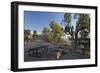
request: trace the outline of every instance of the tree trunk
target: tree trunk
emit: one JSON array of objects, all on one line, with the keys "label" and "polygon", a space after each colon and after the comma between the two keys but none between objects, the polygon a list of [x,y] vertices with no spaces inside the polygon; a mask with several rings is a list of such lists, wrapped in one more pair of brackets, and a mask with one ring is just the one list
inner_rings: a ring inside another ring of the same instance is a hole
[{"label": "tree trunk", "polygon": [[78,36],[78,31],[76,29],[75,38],[75,42],[74,40],[75,45],[75,49],[77,49],[77,42],[78,38],[77,34]]}]

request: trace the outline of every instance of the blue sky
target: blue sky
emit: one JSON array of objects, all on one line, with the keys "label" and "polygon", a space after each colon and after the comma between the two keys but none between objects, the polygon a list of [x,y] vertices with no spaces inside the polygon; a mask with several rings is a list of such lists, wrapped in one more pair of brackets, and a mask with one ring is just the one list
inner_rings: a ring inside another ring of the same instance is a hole
[{"label": "blue sky", "polygon": [[[65,27],[64,26],[60,24],[63,18],[64,14],[65,13],[51,12],[43,12],[29,11],[24,11],[24,28],[27,29],[34,31],[35,30],[38,32],[36,33],[41,33],[44,27],[48,27],[49,29],[50,25],[49,27],[50,21],[54,21],[60,25],[61,27]],[[75,27],[75,20],[71,23],[74,24]]]}]

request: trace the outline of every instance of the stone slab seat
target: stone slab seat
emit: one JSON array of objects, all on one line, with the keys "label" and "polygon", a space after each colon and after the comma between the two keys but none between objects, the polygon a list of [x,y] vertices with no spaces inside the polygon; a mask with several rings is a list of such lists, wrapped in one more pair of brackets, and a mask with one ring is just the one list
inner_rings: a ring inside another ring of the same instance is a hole
[{"label": "stone slab seat", "polygon": [[34,48],[32,48],[28,50],[29,56],[37,56],[39,54],[43,55],[44,54],[48,51],[48,46],[46,45],[42,46],[41,46]]}]

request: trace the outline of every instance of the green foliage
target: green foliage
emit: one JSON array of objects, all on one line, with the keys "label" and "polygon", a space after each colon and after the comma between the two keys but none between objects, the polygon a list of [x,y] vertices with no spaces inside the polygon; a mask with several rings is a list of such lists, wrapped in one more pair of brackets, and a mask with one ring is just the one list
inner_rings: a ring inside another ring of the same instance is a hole
[{"label": "green foliage", "polygon": [[24,39],[27,43],[29,39],[28,37],[30,34],[30,30],[24,30]]},{"label": "green foliage", "polygon": [[44,27],[42,35],[43,35],[44,40],[49,41],[47,42],[52,42],[53,40],[53,35],[49,28]]},{"label": "green foliage", "polygon": [[37,32],[35,29],[33,34],[32,36],[34,40],[35,39],[38,37]]},{"label": "green foliage", "polygon": [[56,22],[52,21],[51,20],[50,26],[52,30],[54,33],[59,33],[57,34],[63,35],[63,30],[62,29]]},{"label": "green foliage", "polygon": [[37,31],[35,29],[34,31],[34,35],[37,35]]},{"label": "green foliage", "polygon": [[[75,49],[77,45],[78,47],[78,42],[77,44],[78,40],[78,33],[80,34],[82,39],[84,38],[85,39],[86,39],[90,31],[90,18],[89,14],[74,14],[74,18],[78,20],[77,21],[75,33]],[[85,47],[84,43],[83,46]],[[80,32],[81,33],[79,33],[79,32]],[[84,41],[85,41],[86,40],[84,40]]]},{"label": "green foliage", "polygon": [[49,28],[45,27],[44,26],[43,33],[44,34],[46,35],[51,32]]},{"label": "green foliage", "polygon": [[62,20],[62,24],[66,25],[64,26],[68,25],[68,27],[71,22],[71,17],[72,19],[71,13],[65,13],[64,15],[64,19]]},{"label": "green foliage", "polygon": [[89,14],[74,14],[74,18],[78,20],[76,26],[77,29],[75,29],[79,31],[83,29],[88,29],[89,32],[90,30],[90,18]]},{"label": "green foliage", "polygon": [[84,29],[80,31],[81,38],[83,39],[87,38],[87,37],[89,33],[90,32],[86,29]]},{"label": "green foliage", "polygon": [[51,21],[50,26],[52,30],[53,36],[55,42],[61,42],[62,40],[62,38],[61,38],[64,34],[63,30],[62,29],[55,21]]},{"label": "green foliage", "polygon": [[[70,13],[66,13],[65,12],[64,17],[61,24],[63,24],[65,26],[65,30],[63,31],[67,34],[70,34],[71,36],[72,42],[74,38],[74,28],[71,24],[72,20],[72,15],[74,14]],[[73,46],[73,43],[72,44]]]},{"label": "green foliage", "polygon": [[90,19],[89,14],[80,14],[79,18],[77,23],[78,27],[79,30],[83,29],[87,28],[86,29],[90,30]]},{"label": "green foliage", "polygon": [[35,29],[33,34],[32,35],[30,30],[24,30],[24,38],[25,42],[27,42],[32,41],[38,37],[37,32]]},{"label": "green foliage", "polygon": [[57,42],[61,42],[62,41],[62,37],[64,33],[62,29],[55,21],[51,21],[50,26],[50,28],[48,28],[44,27],[42,34],[44,39],[45,40],[51,43]]}]

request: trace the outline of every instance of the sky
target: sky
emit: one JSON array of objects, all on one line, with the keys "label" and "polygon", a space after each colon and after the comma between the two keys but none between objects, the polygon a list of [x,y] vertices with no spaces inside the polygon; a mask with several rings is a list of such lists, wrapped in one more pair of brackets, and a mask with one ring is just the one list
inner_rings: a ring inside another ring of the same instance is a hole
[{"label": "sky", "polygon": [[[64,27],[64,25],[61,25],[61,21],[63,20],[64,14],[65,13],[57,12],[43,12],[29,11],[24,11],[24,29],[28,29],[32,31],[36,30],[38,32],[36,33],[41,33],[42,32],[44,27],[50,28],[49,23],[50,25],[50,21],[54,21],[62,27]],[[71,22],[73,23],[71,24],[74,24],[75,27],[75,20]]]}]

